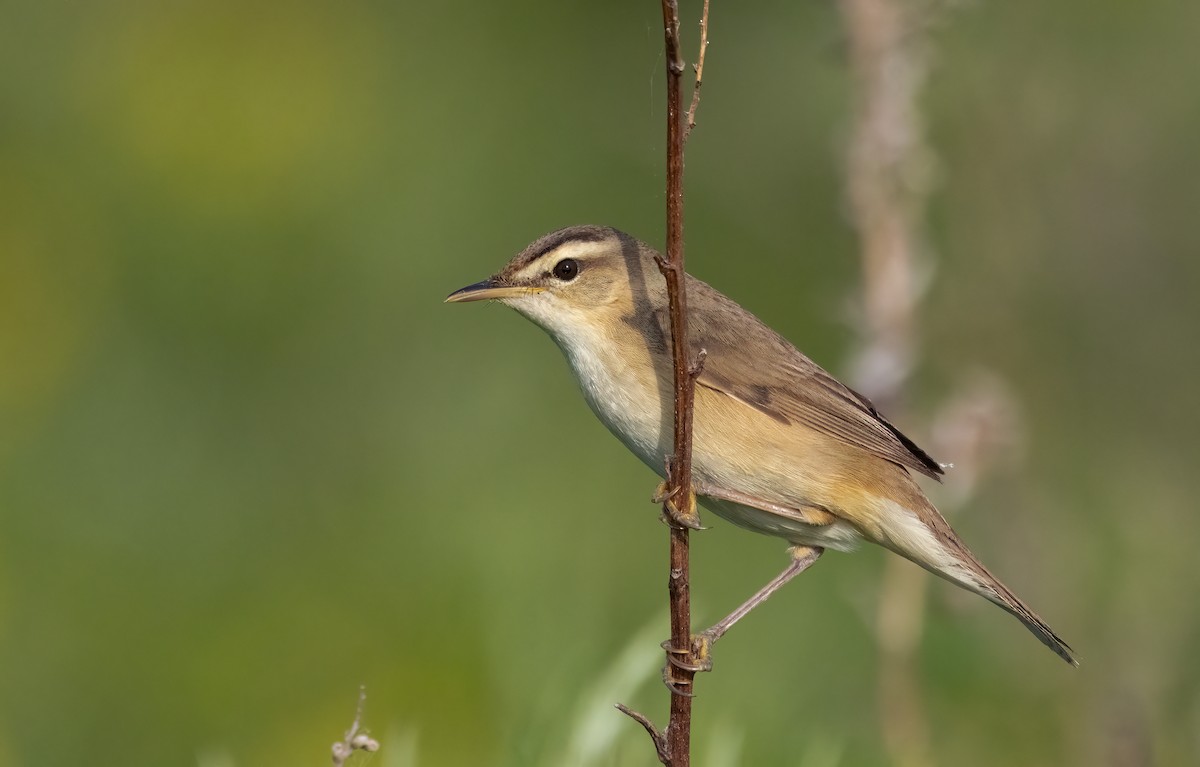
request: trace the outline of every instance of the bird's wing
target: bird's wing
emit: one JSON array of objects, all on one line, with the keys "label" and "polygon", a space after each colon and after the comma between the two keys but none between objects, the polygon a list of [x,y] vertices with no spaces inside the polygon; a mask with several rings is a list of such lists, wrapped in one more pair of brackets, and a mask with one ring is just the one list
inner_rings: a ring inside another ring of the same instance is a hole
[{"label": "bird's wing", "polygon": [[689,297],[696,296],[689,304],[689,333],[693,354],[704,348],[706,356],[696,384],[730,397],[782,423],[802,425],[872,453],[877,456],[938,480],[944,472],[939,464],[883,417],[869,400],[838,381],[751,314],[703,282],[691,278],[688,285]]}]

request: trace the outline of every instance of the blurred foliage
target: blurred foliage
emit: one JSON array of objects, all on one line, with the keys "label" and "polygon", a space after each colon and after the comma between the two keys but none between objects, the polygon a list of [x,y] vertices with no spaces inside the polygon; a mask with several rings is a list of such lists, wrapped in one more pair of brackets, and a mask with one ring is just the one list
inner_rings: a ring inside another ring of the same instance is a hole
[{"label": "blurred foliage", "polygon": [[[593,764],[650,764],[644,733],[609,709],[610,694],[660,717],[666,702],[652,658],[627,657],[634,638],[665,636],[665,533],[648,498],[656,481],[590,416],[552,344],[503,307],[443,307],[447,292],[487,275],[539,233],[575,222],[611,223],[656,243],[662,230],[661,22],[657,3],[277,3],[19,0],[0,10],[0,765],[320,764],[352,718],[359,683],[368,685],[366,721],[384,741],[378,765],[559,764],[597,732],[612,740]],[[926,102],[939,179],[931,219],[937,266],[922,313],[926,354],[914,410],[927,415],[967,371],[983,366],[1002,375],[1024,405],[1025,459],[992,479],[956,524],[982,557],[1079,649],[1084,666],[1072,672],[993,607],[935,583],[922,663],[938,761],[976,765],[1200,763],[1200,617],[1195,549],[1200,522],[1187,488],[1197,464],[1200,285],[1200,102],[1195,40],[1200,3],[1065,2],[958,4],[934,31],[937,59]],[[749,307],[835,371],[855,343],[846,314],[858,280],[854,239],[843,211],[840,165],[850,102],[837,13],[828,3],[715,3],[701,123],[688,152],[689,268]],[[877,725],[871,616],[883,552],[826,560],[724,641],[697,708],[697,764],[886,764]],[[699,622],[717,617],[782,567],[783,547],[717,523],[695,543]],[[919,416],[906,429],[928,436]]]}]

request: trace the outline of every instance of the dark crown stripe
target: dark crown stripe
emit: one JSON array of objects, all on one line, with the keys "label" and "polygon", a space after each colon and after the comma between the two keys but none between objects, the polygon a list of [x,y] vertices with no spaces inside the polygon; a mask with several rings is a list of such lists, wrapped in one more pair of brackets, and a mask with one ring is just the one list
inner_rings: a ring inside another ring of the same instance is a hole
[{"label": "dark crown stripe", "polygon": [[552,233],[534,243],[525,250],[525,257],[520,260],[521,266],[525,266],[568,243],[575,242],[599,242],[608,238],[610,233],[602,229],[591,227],[577,227]]}]

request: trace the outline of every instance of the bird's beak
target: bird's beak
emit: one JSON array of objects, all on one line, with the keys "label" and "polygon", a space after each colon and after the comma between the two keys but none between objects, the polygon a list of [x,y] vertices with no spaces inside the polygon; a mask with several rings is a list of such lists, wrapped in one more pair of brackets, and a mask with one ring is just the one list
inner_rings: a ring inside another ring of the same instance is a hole
[{"label": "bird's beak", "polygon": [[492,299],[503,299],[543,292],[545,288],[533,286],[507,285],[500,282],[494,277],[486,280],[464,287],[452,293],[445,299],[445,303],[467,302]]}]

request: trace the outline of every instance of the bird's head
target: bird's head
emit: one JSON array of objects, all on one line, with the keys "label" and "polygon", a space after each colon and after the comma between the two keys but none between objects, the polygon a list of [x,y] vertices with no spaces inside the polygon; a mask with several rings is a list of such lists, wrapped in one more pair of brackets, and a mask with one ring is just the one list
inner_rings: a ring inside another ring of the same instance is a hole
[{"label": "bird's head", "polygon": [[550,233],[531,243],[494,276],[456,291],[446,298],[447,303],[493,299],[512,307],[559,339],[567,341],[585,330],[592,334],[603,331],[609,324],[646,314],[665,300],[663,281],[655,265],[656,251],[624,233],[610,227],[576,226]]}]

